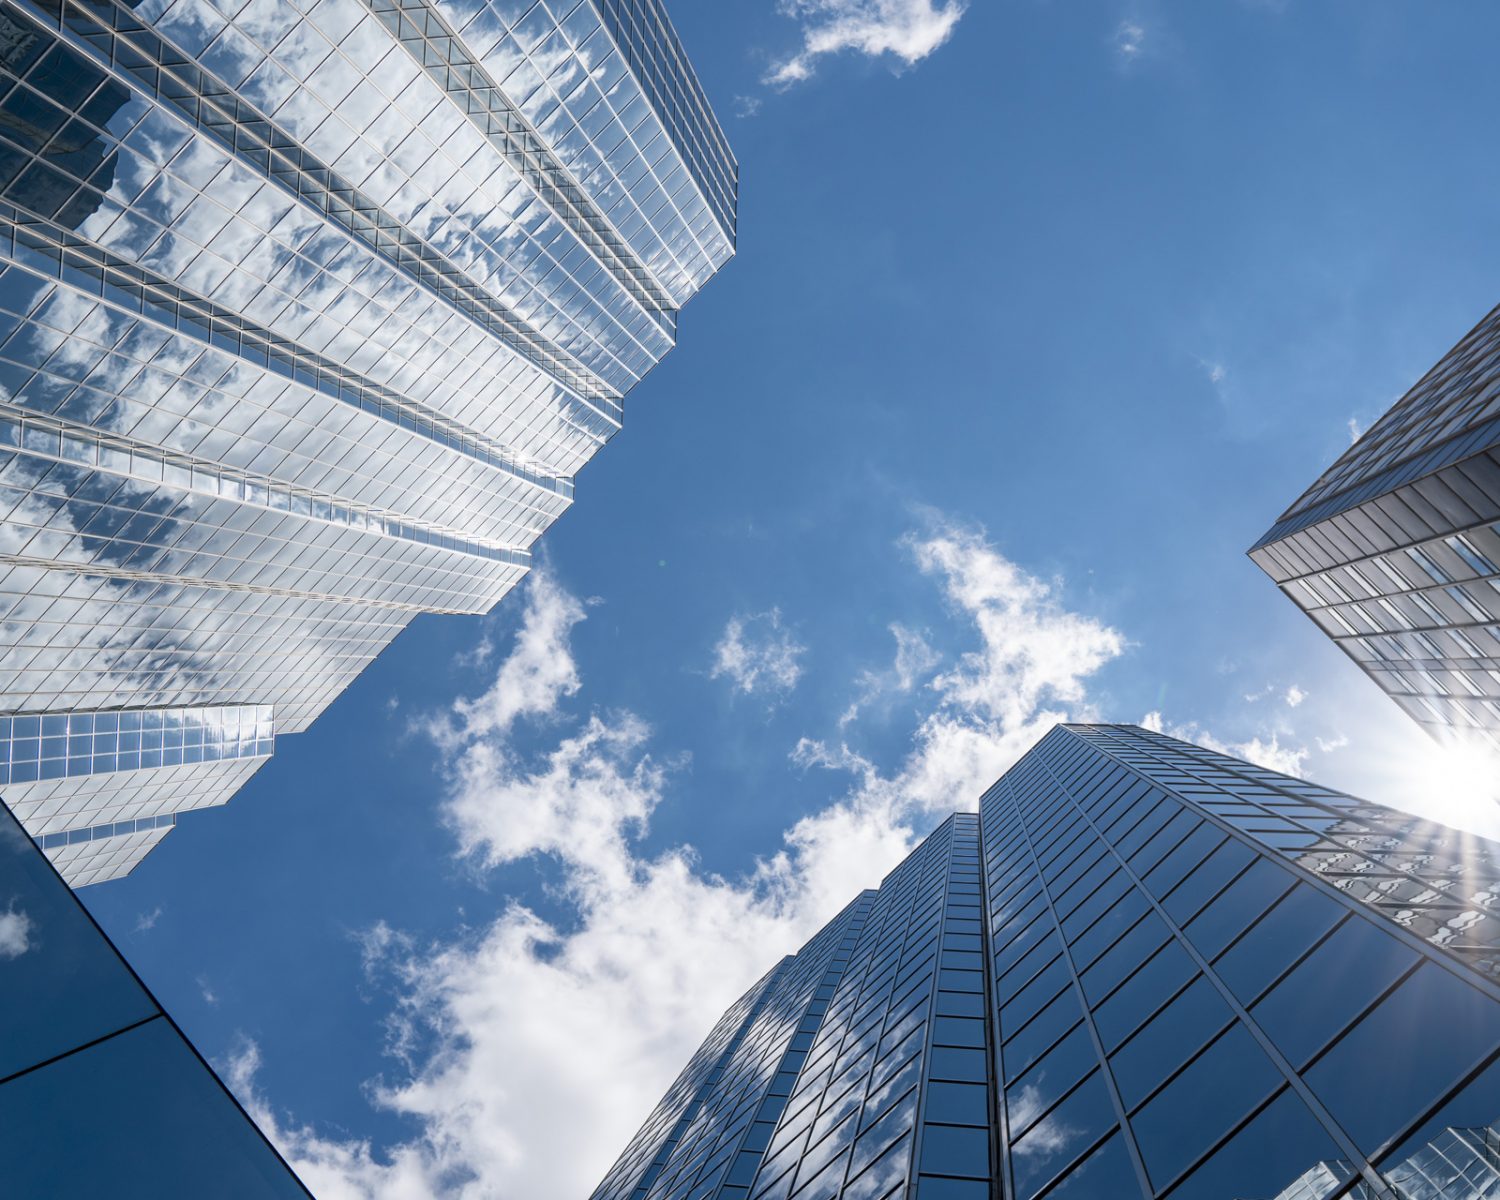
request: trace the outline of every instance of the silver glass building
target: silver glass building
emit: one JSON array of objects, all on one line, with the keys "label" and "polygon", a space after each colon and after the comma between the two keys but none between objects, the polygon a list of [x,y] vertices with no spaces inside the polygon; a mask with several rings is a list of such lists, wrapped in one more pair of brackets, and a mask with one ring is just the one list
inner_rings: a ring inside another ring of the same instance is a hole
[{"label": "silver glass building", "polygon": [[1500,1195],[1500,845],[1132,726],[1057,726],[981,797],[978,813],[954,813],[881,882],[757,982],[721,1019],[593,1195],[594,1200],[1471,1200]]},{"label": "silver glass building", "polygon": [[0,0],[0,795],[75,886],[123,875],[173,827],[174,813],[224,802],[272,753],[277,736],[302,731],[418,612],[485,613],[527,572],[531,543],[572,503],[575,474],[621,426],[623,396],[674,345],[677,311],[734,253],[737,165],[658,0]]},{"label": "silver glass building", "polygon": [[1250,556],[1315,623],[1412,717],[1440,739],[1500,745],[1500,309],[1491,312],[1330,467],[1250,550]]}]

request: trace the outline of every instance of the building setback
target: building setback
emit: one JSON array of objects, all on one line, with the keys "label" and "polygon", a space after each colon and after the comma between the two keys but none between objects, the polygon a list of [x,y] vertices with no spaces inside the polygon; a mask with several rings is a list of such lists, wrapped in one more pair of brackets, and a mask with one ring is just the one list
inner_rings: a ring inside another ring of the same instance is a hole
[{"label": "building setback", "polygon": [[1170,1197],[1174,1200],[1471,1200],[1500,1191],[1500,845],[1131,726],[1057,726],[984,795],[977,814],[953,814],[874,890],[863,893],[801,950],[772,969],[724,1016],[599,1187],[593,1200],[1012,1200]]},{"label": "building setback", "polygon": [[1331,466],[1250,550],[1250,557],[1400,706],[1434,736],[1500,745],[1500,440],[1500,309],[1495,309]]},{"label": "building setback", "polygon": [[575,474],[621,425],[623,396],[675,344],[677,312],[734,253],[737,166],[658,0],[247,0],[62,0],[36,5],[0,0],[0,794],[75,886],[123,875],[172,828],[176,812],[224,802],[269,757],[277,736],[302,731],[418,612],[485,613],[527,572],[532,542],[572,503]]}]

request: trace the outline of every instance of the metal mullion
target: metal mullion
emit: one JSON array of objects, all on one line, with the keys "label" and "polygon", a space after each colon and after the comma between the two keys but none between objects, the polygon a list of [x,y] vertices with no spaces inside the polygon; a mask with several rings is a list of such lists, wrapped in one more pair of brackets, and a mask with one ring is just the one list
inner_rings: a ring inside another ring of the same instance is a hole
[{"label": "metal mullion", "polygon": [[[1044,893],[1062,948],[1062,956],[1067,966],[1083,1012],[1083,1016],[1098,1063],[1097,1069],[1104,1084],[1115,1112],[1118,1126],[1134,1168],[1142,1196],[1149,1197],[1154,1195],[1139,1149],[1129,1129],[1126,1111],[1116,1083],[1101,1038],[1093,1020],[1093,1014],[1072,956],[1072,951],[1044,880]],[[1062,793],[1101,838],[1097,828],[1068,789],[1061,785],[1047,763],[1043,760],[1042,765]],[[1026,840],[1026,849],[1040,878],[1041,869],[1022,813],[1023,832]],[[1091,1073],[1086,1073],[1073,1090],[1087,1081]],[[1081,1160],[1074,1158],[1064,1169]]]},{"label": "metal mullion", "polygon": [[[1211,965],[1134,872],[1118,851],[1111,847],[1125,870],[1171,933],[1254,1038],[1279,1072],[1284,1076],[1342,1152],[1371,1183],[1379,1185],[1379,1179],[1370,1163],[1302,1078],[1229,988],[1212,969]],[[1050,763],[1043,760],[1042,765],[1058,786],[1071,795],[1071,791],[1057,776]],[[1104,1063],[1113,1084],[1113,1074],[1106,1059]],[[1133,1133],[1129,1141],[1134,1144]]]}]

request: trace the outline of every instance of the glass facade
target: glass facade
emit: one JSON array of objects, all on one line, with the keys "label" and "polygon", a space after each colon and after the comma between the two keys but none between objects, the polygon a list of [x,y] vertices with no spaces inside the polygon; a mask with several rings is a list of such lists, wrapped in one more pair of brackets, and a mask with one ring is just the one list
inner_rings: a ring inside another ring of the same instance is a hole
[{"label": "glass facade", "polygon": [[593,1200],[1022,1200],[1144,1197],[1183,1200],[1469,1200],[1497,1194],[1500,1157],[1500,845],[1131,726],[1058,726],[983,795],[978,814],[954,814],[882,882],[761,981],[725,1016],[598,1189]]},{"label": "glass facade", "polygon": [[[677,312],[733,254],[737,166],[659,3],[596,0],[57,0],[46,5],[0,0],[0,729],[64,719],[67,744],[37,733],[0,734],[4,799],[75,885],[123,874],[172,826],[159,817],[224,801],[271,752],[275,734],[301,732],[418,612],[484,613],[528,571],[531,545],[572,502],[574,475],[621,425],[623,396],[675,343]],[[137,714],[162,722],[159,744],[127,746]],[[254,709],[254,737],[213,723]]]},{"label": "glass facade", "polygon": [[1301,496],[1250,551],[1251,558],[1410,715],[1436,736],[1500,744],[1500,311],[1489,314]]},{"label": "glass facade", "polygon": [[4,1194],[18,1197],[108,1196],[136,1200],[197,1196],[252,1200],[308,1200],[306,1190],[115,950],[57,872],[8,811],[0,803],[0,893],[7,897],[0,915],[0,992],[6,999],[0,1027],[0,1150],[4,1163]]}]

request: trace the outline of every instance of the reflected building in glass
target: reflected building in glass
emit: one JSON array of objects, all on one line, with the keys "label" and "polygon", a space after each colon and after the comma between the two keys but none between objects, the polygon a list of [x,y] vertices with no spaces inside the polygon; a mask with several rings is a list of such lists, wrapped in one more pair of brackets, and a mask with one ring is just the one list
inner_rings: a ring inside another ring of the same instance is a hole
[{"label": "reflected building in glass", "polygon": [[1500,1102],[1500,845],[1131,726],[1058,726],[983,795],[978,814],[953,814],[883,881],[754,985],[720,1021],[594,1194],[594,1200],[1124,1200],[1130,1196],[1187,1200],[1471,1200],[1497,1193]]},{"label": "reflected building in glass", "polygon": [[1495,309],[1365,433],[1293,504],[1249,552],[1254,562],[1403,709],[1436,737],[1500,745],[1500,309]]},{"label": "reflected building in glass", "polygon": [[124,874],[172,827],[175,812],[224,802],[269,756],[278,735],[302,731],[418,612],[485,613],[527,572],[532,542],[572,503],[574,475],[621,426],[623,396],[674,345],[677,312],[734,253],[737,166],[658,0],[235,0],[62,0],[42,6],[0,1],[0,794],[76,886]]},{"label": "reflected building in glass", "polygon": [[4,1164],[0,1193],[17,1198],[104,1196],[143,1200],[173,1197],[220,1197],[238,1200],[308,1200],[308,1192],[102,933],[54,867],[0,803],[0,979],[5,1018],[0,1023],[0,1159]]}]

